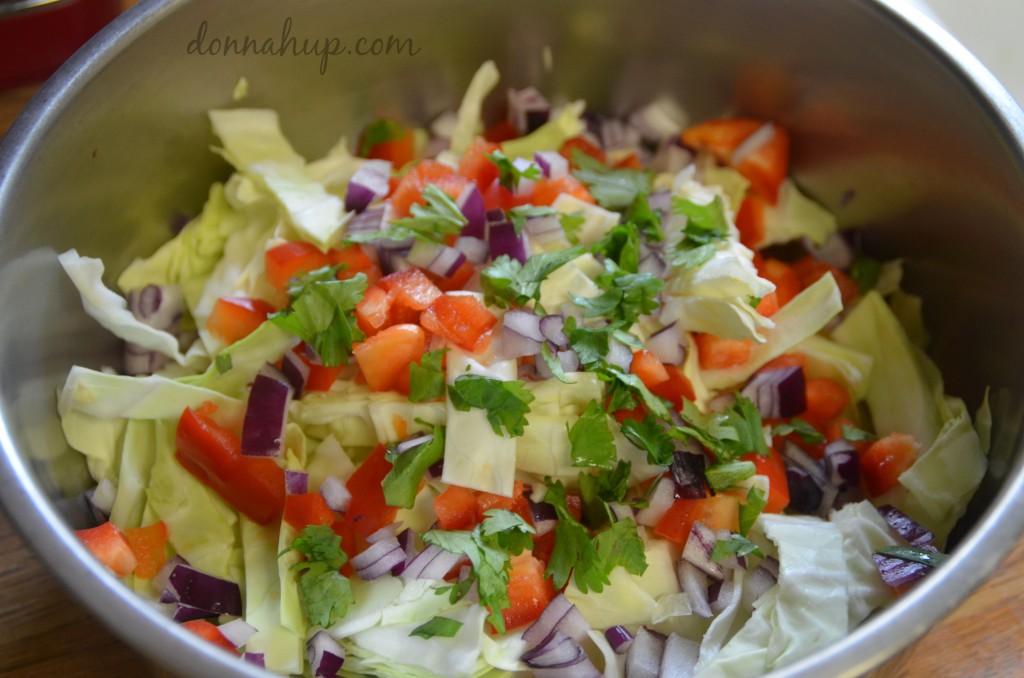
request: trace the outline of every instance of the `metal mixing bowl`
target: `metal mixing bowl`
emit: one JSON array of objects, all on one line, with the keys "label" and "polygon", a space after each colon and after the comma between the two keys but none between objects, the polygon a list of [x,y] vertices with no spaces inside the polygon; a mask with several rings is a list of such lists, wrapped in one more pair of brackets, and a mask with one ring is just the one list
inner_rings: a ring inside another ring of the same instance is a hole
[{"label": "metal mixing bowl", "polygon": [[[189,676],[260,675],[256,670],[189,636],[112,578],[78,544],[69,529],[85,527],[83,461],[68,450],[60,434],[53,395],[73,362],[94,366],[115,361],[117,343],[82,313],[78,297],[60,272],[54,253],[76,246],[83,254],[102,257],[114,273],[167,238],[170,215],[198,211],[209,184],[229,171],[207,148],[212,141],[204,111],[232,104],[232,90],[241,75],[251,83],[246,105],[279,109],[287,136],[310,158],[326,150],[343,130],[352,135],[374,114],[424,122],[457,101],[472,72],[486,58],[497,60],[507,86],[537,85],[552,96],[583,97],[596,109],[620,115],[664,92],[684,103],[694,121],[729,110],[777,120],[793,131],[793,170],[804,188],[838,214],[843,225],[863,227],[869,252],[907,257],[908,287],[924,296],[935,356],[947,377],[947,389],[977,406],[986,385],[1024,394],[1024,315],[1018,307],[1024,296],[1024,114],[994,78],[947,34],[899,0],[589,0],[493,2],[474,0],[312,0],[286,4],[269,0],[159,0],[140,4],[102,33],[55,75],[27,109],[0,148],[0,443],[0,496],[13,519],[62,581],[120,636],[176,671]],[[1024,528],[1024,458],[1016,443],[1018,421],[1011,403],[997,413],[997,443],[988,477],[954,538],[954,558],[910,593],[839,643],[781,672],[793,676],[856,675],[881,662],[918,637],[953,608],[995,568]],[[302,41],[338,37],[340,46],[373,48],[373,39],[410,38],[416,54],[307,56],[227,55],[213,48],[212,38],[280,39],[289,18],[290,36]]]}]

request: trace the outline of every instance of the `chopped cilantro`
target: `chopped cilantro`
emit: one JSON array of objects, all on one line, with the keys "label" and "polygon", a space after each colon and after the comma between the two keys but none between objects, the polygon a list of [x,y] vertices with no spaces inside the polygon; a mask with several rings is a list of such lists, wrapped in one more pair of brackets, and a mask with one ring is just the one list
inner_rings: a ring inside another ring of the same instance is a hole
[{"label": "chopped cilantro", "polygon": [[664,234],[661,228],[662,220],[660,213],[651,208],[648,199],[648,195],[639,192],[624,214],[624,221],[633,224],[648,242],[659,242],[664,240]]},{"label": "chopped cilantro", "polygon": [[594,540],[597,552],[600,559],[602,568],[606,574],[611,572],[615,567],[622,566],[628,573],[640,576],[645,572],[648,565],[646,560],[644,543],[638,532],[636,521],[630,518],[626,518],[612,523],[609,528],[597,534]]},{"label": "chopped cilantro", "polygon": [[670,436],[686,439],[693,438],[713,452],[720,461],[727,462],[753,452],[763,455],[769,454],[763,431],[760,413],[750,399],[738,394],[736,400],[724,413],[701,413],[692,402],[684,400],[684,405],[681,415],[687,425],[677,426],[670,430]]},{"label": "chopped cilantro", "polygon": [[569,380],[564,371],[561,362],[556,356],[552,354],[551,350],[547,342],[544,342],[541,347],[541,356],[548,368],[557,379],[563,383],[572,384],[577,383]]},{"label": "chopped cilantro", "polygon": [[215,365],[219,374],[223,374],[231,370],[233,365],[232,356],[228,353],[219,353],[215,359]]},{"label": "chopped cilantro", "polygon": [[617,225],[609,230],[605,236],[591,246],[594,253],[600,255],[606,260],[612,260],[620,268],[628,273],[637,273],[639,265],[640,239],[637,229],[630,223]]},{"label": "chopped cilantro", "polygon": [[739,557],[743,557],[751,554],[763,557],[763,553],[758,546],[744,537],[738,534],[732,534],[730,540],[717,540],[713,548],[711,557],[714,562],[718,563],[732,555]]},{"label": "chopped cilantro", "polygon": [[747,494],[746,501],[740,504],[739,511],[739,526],[740,534],[745,537],[767,504],[767,499],[762,491],[756,487],[751,487]]},{"label": "chopped cilantro", "polygon": [[516,234],[519,235],[523,230],[526,220],[532,218],[550,216],[554,216],[559,213],[550,206],[537,206],[530,204],[526,204],[513,207],[508,211],[508,215],[514,228]]},{"label": "chopped cilantro", "polygon": [[463,626],[463,622],[444,617],[436,616],[426,622],[418,626],[410,632],[409,636],[415,636],[427,639],[438,637],[450,638],[455,636]]},{"label": "chopped cilantro", "polygon": [[756,472],[756,468],[753,462],[747,461],[734,461],[723,463],[716,463],[706,469],[705,475],[709,485],[714,492],[720,492],[728,489],[740,482],[754,476]]},{"label": "chopped cilantro", "polygon": [[561,213],[559,216],[560,224],[564,232],[569,243],[575,245],[579,244],[579,232],[585,220],[584,215],[580,212],[575,212],[571,213]]},{"label": "chopped cilantro", "polygon": [[571,161],[580,169],[574,171],[575,177],[587,185],[595,200],[603,207],[610,209],[627,209],[634,201],[638,194],[649,194],[651,189],[650,175],[645,171],[610,167],[577,149],[573,149]]},{"label": "chopped cilantro", "polygon": [[772,436],[783,436],[795,433],[807,444],[818,444],[825,441],[825,437],[808,422],[798,417],[795,417],[787,423],[782,423],[777,425],[772,428]]},{"label": "chopped cilantro", "polygon": [[412,508],[424,475],[429,468],[443,458],[445,444],[444,427],[435,426],[431,440],[400,454],[389,452],[386,458],[394,465],[382,481],[385,503],[390,506]]},{"label": "chopped cilantro", "polygon": [[412,216],[396,220],[383,230],[347,234],[344,239],[350,243],[358,243],[385,240],[403,241],[412,238],[443,244],[446,236],[459,234],[468,221],[453,200],[442,190],[434,184],[429,184],[423,191],[423,196],[427,202],[426,206],[415,202],[410,209]]},{"label": "chopped cilantro", "polygon": [[367,157],[372,149],[379,144],[403,138],[406,133],[405,128],[399,123],[393,120],[383,118],[375,120],[368,124],[363,133],[359,146],[359,156]]},{"label": "chopped cilantro", "polygon": [[869,432],[848,424],[843,424],[841,427],[841,434],[844,439],[851,442],[873,441],[877,439],[877,436]]},{"label": "chopped cilantro", "polygon": [[525,306],[529,301],[539,299],[541,283],[554,271],[583,254],[585,250],[581,245],[567,249],[535,255],[529,258],[525,265],[505,255],[499,257],[481,272],[481,285],[485,294],[485,302],[504,308],[511,306]]},{"label": "chopped cilantro", "polygon": [[673,265],[688,269],[697,267],[709,260],[715,254],[715,243],[725,239],[728,234],[728,221],[725,214],[724,202],[720,196],[716,196],[712,202],[704,205],[673,195],[673,212],[687,217],[687,222],[683,232],[684,237],[678,245],[672,260]]},{"label": "chopped cilantro", "polygon": [[311,273],[290,288],[295,293],[289,308],[269,316],[269,320],[283,329],[299,337],[313,348],[325,366],[335,366],[346,363],[354,342],[362,340],[364,335],[357,326],[354,315],[355,306],[361,301],[367,287],[367,278],[362,272],[347,280],[322,279],[322,269]]},{"label": "chopped cilantro", "polygon": [[668,434],[663,424],[656,418],[647,413],[642,420],[627,419],[621,423],[621,429],[626,438],[637,447],[646,451],[651,464],[662,466],[669,466],[673,462],[675,446],[672,439]]},{"label": "chopped cilantro", "polygon": [[532,162],[524,169],[517,167],[514,161],[510,159],[500,150],[496,150],[486,156],[499,170],[499,184],[510,192],[518,189],[519,184],[522,179],[535,180],[541,179],[543,175],[539,166]]},{"label": "chopped cilantro", "polygon": [[305,560],[294,565],[292,569],[299,572],[299,586],[310,623],[326,628],[344,617],[354,600],[349,580],[338,572],[348,559],[341,547],[341,540],[328,525],[307,526],[286,551],[296,550],[305,556]]},{"label": "chopped cilantro", "polygon": [[573,466],[610,469],[617,459],[617,453],[613,434],[608,422],[608,416],[596,400],[591,400],[584,412],[571,427],[566,425],[571,446],[572,462]]},{"label": "chopped cilantro", "polygon": [[569,340],[571,346],[577,353],[582,364],[589,369],[602,363],[609,352],[611,335],[614,327],[594,328],[578,324],[574,317],[570,316],[565,319],[563,330]]},{"label": "chopped cilantro", "polygon": [[598,470],[594,472],[580,472],[578,479],[580,495],[583,502],[583,511],[587,524],[594,528],[600,527],[609,521],[612,517],[608,504],[614,502],[621,502],[625,497],[629,487],[631,468],[630,462],[620,460],[614,469],[608,470]]},{"label": "chopped cilantro", "polygon": [[603,317],[624,327],[632,325],[640,316],[649,314],[658,308],[659,303],[657,298],[664,286],[664,281],[657,278],[652,273],[625,273],[610,259],[605,259],[605,272],[598,277],[596,283],[605,291],[601,295],[589,298],[572,295],[573,302],[584,309],[586,318]]},{"label": "chopped cilantro", "polygon": [[497,435],[502,435],[502,428],[509,437],[522,436],[527,422],[526,416],[530,410],[529,405],[534,399],[533,393],[526,389],[523,381],[504,381],[478,375],[465,374],[458,376],[448,389],[449,400],[457,410],[468,411],[472,408],[484,409],[488,420]]},{"label": "chopped cilantro", "polygon": [[881,555],[918,563],[932,567],[936,567],[942,564],[950,556],[942,553],[913,547],[897,546],[890,546],[874,552]]},{"label": "chopped cilantro", "polygon": [[418,364],[414,362],[409,363],[409,401],[414,402],[424,402],[443,396],[445,388],[445,381],[442,367],[443,355],[450,349],[440,349],[424,353]]},{"label": "chopped cilantro", "polygon": [[860,294],[865,294],[875,287],[881,275],[883,268],[883,263],[879,260],[873,258],[860,256],[856,258],[853,262],[850,268],[850,275],[858,285]]}]

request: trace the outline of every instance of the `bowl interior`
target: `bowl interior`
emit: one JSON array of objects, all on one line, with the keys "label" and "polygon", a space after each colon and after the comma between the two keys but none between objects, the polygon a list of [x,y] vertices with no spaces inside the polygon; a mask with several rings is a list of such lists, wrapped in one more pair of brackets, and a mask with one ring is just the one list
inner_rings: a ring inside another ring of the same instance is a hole
[{"label": "bowl interior", "polygon": [[[278,109],[286,135],[311,160],[379,114],[422,123],[457,103],[475,68],[487,58],[497,61],[504,87],[537,86],[554,100],[583,98],[597,111],[621,115],[662,95],[676,99],[694,121],[729,112],[773,119],[791,129],[796,180],[848,226],[862,228],[864,250],[880,257],[905,256],[908,289],[923,295],[933,354],[946,375],[947,389],[977,407],[987,386],[1003,390],[992,470],[956,537],[966,545],[953,567],[967,578],[937,577],[880,618],[891,625],[910,618],[895,635],[872,623],[818,660],[830,676],[857,672],[891,654],[965,595],[1008,549],[974,553],[983,536],[1019,534],[1023,518],[1009,514],[1012,484],[1021,482],[1014,395],[1024,392],[1024,315],[1015,310],[1024,293],[1024,190],[1021,111],[987,72],[948,36],[903,5],[867,1],[731,0],[516,2],[311,0],[301,3],[205,1],[142,3],[97,38],[46,87],[0,148],[0,300],[0,388],[4,451],[3,497],[17,524],[47,532],[36,548],[52,563],[74,547],[76,559],[59,573],[72,586],[96,579],[99,570],[58,526],[82,527],[88,519],[78,494],[88,485],[84,464],[63,442],[52,399],[72,363],[96,367],[116,361],[117,343],[84,314],[76,293],[59,270],[55,254],[75,246],[84,255],[101,257],[113,273],[168,238],[175,214],[196,214],[212,181],[226,177],[229,168],[214,154],[205,110],[234,105]],[[228,675],[246,670],[192,644],[118,586],[106,581],[83,597],[95,609],[112,609],[117,630],[136,643],[170,633],[173,640],[152,653],[192,675]],[[231,93],[243,75],[249,82],[249,96],[236,105]],[[921,604],[932,588],[946,597],[944,607]]]}]

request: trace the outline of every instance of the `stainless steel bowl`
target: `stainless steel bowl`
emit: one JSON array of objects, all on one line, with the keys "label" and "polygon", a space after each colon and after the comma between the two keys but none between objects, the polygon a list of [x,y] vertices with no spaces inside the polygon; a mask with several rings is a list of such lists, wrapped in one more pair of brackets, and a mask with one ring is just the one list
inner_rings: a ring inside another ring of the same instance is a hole
[{"label": "stainless steel bowl", "polygon": [[[584,98],[596,109],[621,114],[665,92],[684,102],[695,120],[729,111],[776,119],[793,131],[793,163],[799,182],[850,226],[864,227],[866,247],[881,256],[905,255],[910,287],[926,296],[926,316],[949,390],[977,404],[986,385],[1024,394],[1024,275],[1024,114],[994,78],[944,31],[900,0],[632,0],[524,0],[496,4],[467,0],[312,0],[289,4],[263,0],[158,0],[141,4],[110,26],[56,74],[29,106],[0,148],[0,443],[0,495],[10,515],[65,584],[124,639],[185,676],[260,675],[180,630],[104,572],[77,543],[69,529],[84,526],[82,462],[66,449],[56,419],[53,394],[73,362],[97,366],[115,355],[116,343],[82,313],[76,294],[60,273],[54,253],[73,247],[104,259],[113,272],[166,239],[170,214],[196,212],[210,183],[228,170],[211,152],[205,110],[231,104],[234,84],[244,74],[251,84],[247,105],[276,107],[299,150],[312,157],[377,113],[422,122],[456,102],[475,67],[488,57],[497,60],[507,86],[534,84],[555,95]],[[857,675],[887,659],[948,613],[997,566],[1024,528],[1024,455],[1017,444],[1019,418],[1011,404],[997,413],[997,443],[988,477],[955,537],[956,549],[948,564],[841,642],[779,673],[792,676]],[[223,54],[225,36],[243,43],[246,36],[302,49],[303,40],[338,38],[338,48],[373,48],[375,39],[411,40],[403,54],[316,56],[267,54]]]}]

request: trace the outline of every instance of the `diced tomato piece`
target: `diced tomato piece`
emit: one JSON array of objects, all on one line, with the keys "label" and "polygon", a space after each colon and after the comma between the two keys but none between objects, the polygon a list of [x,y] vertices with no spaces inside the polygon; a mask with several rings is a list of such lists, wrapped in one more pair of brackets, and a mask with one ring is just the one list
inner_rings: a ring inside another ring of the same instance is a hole
[{"label": "diced tomato piece", "polygon": [[693,387],[689,380],[677,366],[665,366],[668,376],[666,381],[648,388],[654,394],[671,402],[678,411],[682,409],[684,399],[692,401],[696,398]]},{"label": "diced tomato piece", "polygon": [[763,197],[774,206],[777,202],[779,188],[788,174],[789,154],[789,135],[785,129],[777,125],[773,125],[773,134],[772,138],[741,158],[734,165],[736,170],[750,182],[752,190]]},{"label": "diced tomato piece", "polygon": [[752,453],[742,457],[742,461],[749,461],[755,463],[756,473],[767,477],[769,481],[769,491],[764,512],[769,513],[780,513],[788,506],[790,499],[785,463],[782,455],[773,448],[769,448],[769,456],[764,456],[756,453]]},{"label": "diced tomato piece", "polygon": [[217,626],[206,620],[192,620],[181,623],[181,626],[208,642],[237,655],[239,650],[224,636]]},{"label": "diced tomato piece", "polygon": [[272,285],[279,290],[286,290],[290,280],[332,264],[329,256],[311,243],[299,241],[295,242],[286,242],[266,250],[264,256],[267,278]]},{"label": "diced tomato piece", "polygon": [[421,323],[425,329],[454,343],[465,350],[478,352],[486,349],[486,345],[481,347],[481,342],[497,323],[497,318],[474,295],[446,293],[438,297],[421,316]]},{"label": "diced tomato piece", "polygon": [[681,134],[680,139],[686,145],[694,149],[701,149],[709,151],[720,163],[729,164],[733,153],[744,140],[760,128],[764,124],[760,120],[737,118],[721,118],[706,121],[686,129]]},{"label": "diced tomato piece", "polygon": [[285,500],[283,520],[294,528],[299,531],[310,525],[332,525],[337,515],[327,506],[326,501],[320,493],[311,493],[287,495]]},{"label": "diced tomato piece", "polygon": [[809,255],[794,262],[793,267],[803,288],[810,286],[827,273],[831,272],[839,288],[844,306],[848,308],[859,295],[859,286],[854,280],[840,269],[825,262],[814,258]]},{"label": "diced tomato piece", "polygon": [[380,270],[375,261],[366,252],[363,247],[356,245],[338,249],[333,249],[328,252],[329,261],[331,265],[342,265],[337,274],[339,280],[349,279],[360,273],[364,273],[372,285],[380,278]]},{"label": "diced tomato piece", "polygon": [[280,517],[283,511],[285,499],[285,484],[284,471],[270,458],[241,457],[239,439],[233,432],[220,426],[205,414],[186,408],[179,420],[176,433],[176,458],[182,466],[245,515],[261,525],[266,525]]},{"label": "diced tomato piece", "polygon": [[515,207],[527,204],[533,204],[533,192],[522,189],[515,192],[510,191],[496,182],[494,182],[484,189],[482,193],[486,209],[491,210],[496,209],[509,210]]},{"label": "diced tomato piece", "polygon": [[506,119],[498,122],[487,129],[484,133],[484,139],[489,142],[499,143],[520,137],[519,131],[513,123]]},{"label": "diced tomato piece", "polygon": [[604,163],[608,161],[605,152],[600,148],[582,136],[577,136],[567,140],[559,149],[559,153],[570,162],[571,167],[579,168],[573,161],[573,149],[578,150],[587,155]]},{"label": "diced tomato piece", "polygon": [[631,409],[621,409],[612,413],[617,422],[621,425],[623,423],[628,420],[641,421],[644,419],[646,412],[642,405],[639,404]]},{"label": "diced tomato piece", "polygon": [[775,293],[779,308],[783,307],[799,294],[803,287],[795,269],[788,264],[780,260],[766,257],[758,268],[759,275],[776,285]]},{"label": "diced tomato piece", "polygon": [[639,156],[636,152],[632,152],[623,157],[613,165],[617,168],[622,168],[626,169],[639,170],[643,169]]},{"label": "diced tomato piece", "polygon": [[779,309],[779,305],[776,293],[772,292],[763,297],[756,307],[756,311],[761,315],[765,317],[772,317]]},{"label": "diced tomato piece", "polygon": [[437,287],[420,269],[414,267],[390,274],[380,279],[379,286],[391,295],[392,309],[392,322],[397,322],[396,313],[409,311],[418,313],[428,308],[442,293]]},{"label": "diced tomato piece", "polygon": [[779,356],[766,363],[759,371],[765,371],[775,369],[780,369],[788,367],[806,367],[806,358],[803,354],[795,353],[787,353]]},{"label": "diced tomato piece", "polygon": [[372,391],[385,391],[393,389],[401,373],[408,371],[409,364],[420,359],[426,349],[426,335],[420,326],[409,324],[391,326],[370,337],[365,341],[354,345],[353,350],[355,358]]},{"label": "diced tomato piece", "polygon": [[478,522],[477,514],[478,504],[476,493],[472,490],[459,486],[451,485],[434,499],[434,507],[438,520],[438,526],[444,530],[468,530],[473,528]]},{"label": "diced tomato piece", "polygon": [[206,329],[219,339],[227,344],[231,344],[244,338],[253,332],[266,320],[268,315],[276,310],[272,305],[263,300],[243,297],[221,297],[215,303],[213,309],[206,323]]},{"label": "diced tomato piece", "polygon": [[82,543],[99,561],[118,577],[125,577],[136,569],[138,561],[122,531],[111,522],[107,522],[97,527],[75,531],[76,535]]},{"label": "diced tomato piece", "polygon": [[668,381],[669,377],[669,373],[664,364],[652,353],[645,349],[634,352],[630,368],[630,373],[637,375],[647,388],[651,389]]},{"label": "diced tomato piece", "polygon": [[766,232],[764,213],[768,203],[757,194],[748,194],[744,199],[736,216],[736,226],[739,231],[741,243],[751,249],[756,249],[763,240]]},{"label": "diced tomato piece", "polygon": [[500,173],[499,169],[487,156],[500,148],[499,144],[488,141],[482,138],[475,138],[459,161],[459,174],[476,183],[481,190],[491,185],[498,177]]},{"label": "diced tomato piece", "polygon": [[144,527],[124,529],[124,534],[137,560],[137,565],[134,571],[136,577],[142,579],[150,579],[158,573],[167,562],[166,547],[168,540],[168,531],[165,523],[161,520]]},{"label": "diced tomato piece", "polygon": [[877,497],[896,487],[899,477],[913,465],[921,447],[911,435],[900,433],[892,433],[872,443],[860,458],[860,468],[862,481],[870,497]]},{"label": "diced tomato piece", "polygon": [[521,627],[536,620],[556,594],[554,587],[550,580],[544,577],[545,564],[529,551],[524,551],[520,555],[511,557],[508,592],[510,607],[501,611],[506,631]]},{"label": "diced tomato piece", "polygon": [[305,344],[301,344],[292,351],[309,367],[309,374],[304,388],[304,392],[321,392],[328,391],[344,369],[345,365],[333,366],[327,366],[314,363],[307,354],[307,348]]},{"label": "diced tomato piece", "polygon": [[375,285],[369,285],[362,300],[356,306],[356,318],[358,327],[368,336],[372,336],[389,324],[391,298],[385,290]]},{"label": "diced tomato piece", "polygon": [[415,159],[415,134],[411,128],[406,128],[399,123],[389,120],[378,120],[370,125],[386,124],[391,127],[395,137],[376,143],[365,150],[365,133],[361,135],[359,147],[365,151],[366,158],[390,161],[395,169],[402,167]]},{"label": "diced tomato piece", "polygon": [[739,501],[736,497],[724,494],[719,494],[703,499],[677,499],[654,528],[656,535],[679,544],[685,544],[691,532],[694,522],[699,521],[713,530],[726,529],[736,533],[739,528]]},{"label": "diced tomato piece", "polygon": [[431,184],[440,185],[440,180],[455,175],[455,170],[448,165],[434,160],[427,159],[419,162],[409,170],[392,193],[390,197],[392,207],[397,217],[404,217],[409,215],[409,210],[414,203],[427,204],[422,194],[425,188]]},{"label": "diced tomato piece", "polygon": [[577,179],[571,176],[566,176],[554,179],[540,179],[535,182],[531,200],[532,204],[540,206],[551,206],[561,194],[567,194],[589,204],[594,204],[595,200],[587,187]]},{"label": "diced tomato piece", "polygon": [[841,384],[831,379],[825,378],[812,378],[805,381],[805,390],[807,407],[802,417],[813,423],[820,424],[819,428],[823,428],[825,423],[841,414],[850,402],[850,397],[846,388]]},{"label": "diced tomato piece", "polygon": [[392,464],[386,458],[386,447],[382,444],[378,444],[366,459],[356,469],[345,485],[353,496],[343,519],[352,527],[356,535],[365,538],[381,528],[394,522],[398,509],[387,505],[382,488],[382,482],[392,468]]},{"label": "diced tomato piece", "polygon": [[531,524],[533,523],[532,512],[525,495],[525,483],[517,480],[514,485],[512,498],[481,491],[477,497],[477,521],[481,522],[486,518],[485,513],[493,509],[500,509],[514,512]]},{"label": "diced tomato piece", "polygon": [[463,290],[466,284],[473,276],[476,272],[476,268],[469,260],[462,262],[452,275],[446,278],[439,276],[428,271],[424,271],[425,275],[443,292],[456,291]]},{"label": "diced tomato piece", "polygon": [[696,333],[694,337],[698,352],[699,364],[702,369],[722,369],[742,364],[748,360],[753,346],[753,340],[736,340],[717,337],[713,335],[704,333]]}]

